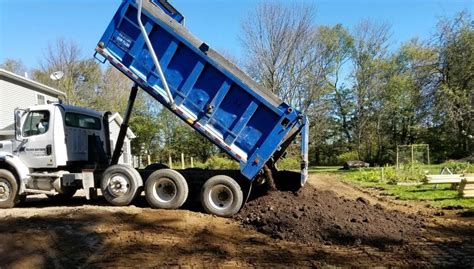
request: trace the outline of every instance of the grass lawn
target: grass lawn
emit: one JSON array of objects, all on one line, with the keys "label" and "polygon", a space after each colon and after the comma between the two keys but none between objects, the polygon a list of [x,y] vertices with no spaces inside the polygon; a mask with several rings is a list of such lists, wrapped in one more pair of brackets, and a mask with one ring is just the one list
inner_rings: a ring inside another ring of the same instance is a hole
[{"label": "grass lawn", "polygon": [[[386,179],[382,181],[381,168],[369,168],[349,170],[340,170],[341,166],[312,166],[307,170],[311,173],[333,173],[339,175],[343,180],[354,183],[362,187],[373,188],[377,188],[383,190],[387,195],[391,196],[395,199],[406,200],[408,201],[413,200],[429,202],[433,207],[440,208],[445,208],[466,209],[474,212],[474,198],[458,198],[458,190],[452,190],[450,184],[439,184],[436,189],[434,185],[403,185],[389,184]],[[414,180],[410,180],[410,176],[407,177],[409,181],[417,181],[425,174],[439,174],[444,165],[439,164],[429,165],[418,166],[412,176]],[[392,165],[391,167],[385,167],[385,179],[389,178],[389,174],[394,177],[395,169]]]},{"label": "grass lawn", "polygon": [[370,187],[382,189],[386,193],[396,199],[405,200],[409,200],[428,201],[433,207],[449,209],[449,208],[453,207],[457,209],[466,209],[470,211],[474,211],[474,198],[458,198],[458,190],[452,190],[450,184],[439,184],[436,189],[434,185],[412,185],[410,186],[390,184],[381,181],[381,178],[367,177],[363,175],[368,171],[351,170],[346,172],[338,172],[338,174],[342,175],[343,180],[357,184],[363,187]]}]

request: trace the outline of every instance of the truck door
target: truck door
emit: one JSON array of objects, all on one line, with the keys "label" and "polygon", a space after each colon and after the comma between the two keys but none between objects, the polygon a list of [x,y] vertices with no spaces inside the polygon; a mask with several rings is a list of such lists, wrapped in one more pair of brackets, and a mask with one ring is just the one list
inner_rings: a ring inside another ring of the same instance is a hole
[{"label": "truck door", "polygon": [[23,141],[18,149],[18,154],[21,160],[30,168],[41,168],[54,167],[54,161],[52,151],[54,128],[52,128],[53,124],[53,111],[46,110],[29,111],[23,123],[21,133]]}]

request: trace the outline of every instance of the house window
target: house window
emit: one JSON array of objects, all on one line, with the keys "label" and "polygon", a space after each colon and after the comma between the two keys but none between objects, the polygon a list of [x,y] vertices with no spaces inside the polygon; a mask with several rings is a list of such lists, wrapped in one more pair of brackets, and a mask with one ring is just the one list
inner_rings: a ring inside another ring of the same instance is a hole
[{"label": "house window", "polygon": [[42,105],[46,103],[45,100],[45,96],[40,94],[37,94],[37,103],[38,105]]}]

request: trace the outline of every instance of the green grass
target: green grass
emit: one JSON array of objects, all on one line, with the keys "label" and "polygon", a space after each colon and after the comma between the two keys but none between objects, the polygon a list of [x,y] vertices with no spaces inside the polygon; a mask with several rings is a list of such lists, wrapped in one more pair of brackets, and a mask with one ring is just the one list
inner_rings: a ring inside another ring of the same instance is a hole
[{"label": "green grass", "polygon": [[[393,184],[397,182],[420,182],[425,174],[439,174],[443,167],[448,166],[445,164],[436,164],[434,165],[417,165],[414,167],[409,167],[397,173],[394,166],[390,166],[384,167],[384,180],[382,180],[382,169],[379,167],[373,167],[361,169],[341,170],[341,166],[311,166],[308,170],[309,173],[334,173],[340,175],[343,180],[351,182],[363,187],[380,189],[388,195],[395,199],[410,201],[424,201],[437,208],[452,207],[461,207],[470,211],[474,211],[474,199],[458,198],[458,191],[450,189],[450,184],[446,184],[440,185],[435,189],[434,185],[417,185],[413,186],[399,185]],[[295,171],[300,171],[297,169],[291,169]]]},{"label": "green grass", "polygon": [[[380,171],[374,168],[368,168],[370,169],[352,170],[342,173],[341,173],[343,180],[354,183],[362,187],[370,188],[377,188],[382,190],[388,195],[396,199],[411,201],[425,201],[434,207],[438,208],[451,207],[461,207],[470,211],[474,211],[474,199],[464,198],[458,198],[458,191],[450,188],[451,184],[439,184],[436,189],[434,185],[402,185],[390,184],[381,180]],[[430,170],[437,170],[438,175],[441,167],[432,166]]]}]

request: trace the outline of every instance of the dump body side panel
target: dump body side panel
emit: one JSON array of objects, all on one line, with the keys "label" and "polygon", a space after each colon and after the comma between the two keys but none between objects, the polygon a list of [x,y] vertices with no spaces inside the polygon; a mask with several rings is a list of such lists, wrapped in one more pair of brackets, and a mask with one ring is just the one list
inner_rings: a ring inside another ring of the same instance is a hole
[{"label": "dump body side panel", "polygon": [[97,51],[104,56],[116,67],[138,84],[148,93],[239,162],[242,174],[250,180],[254,178],[277,149],[287,134],[294,128],[300,129],[303,124],[302,115],[272,93],[262,88],[235,66],[188,32],[182,25],[164,13],[159,7],[147,1],[143,3],[144,9],[141,19],[155,51],[177,107],[172,110],[137,21],[137,6],[135,1],[124,1],[118,10],[100,41]]}]

